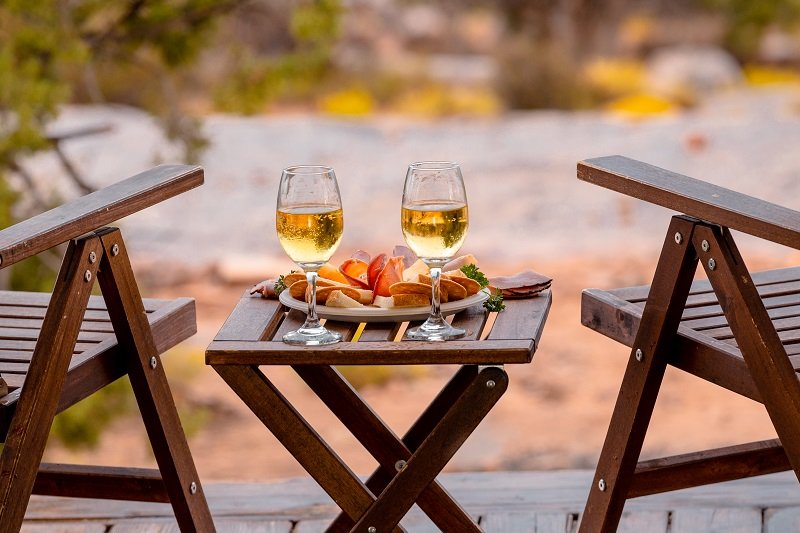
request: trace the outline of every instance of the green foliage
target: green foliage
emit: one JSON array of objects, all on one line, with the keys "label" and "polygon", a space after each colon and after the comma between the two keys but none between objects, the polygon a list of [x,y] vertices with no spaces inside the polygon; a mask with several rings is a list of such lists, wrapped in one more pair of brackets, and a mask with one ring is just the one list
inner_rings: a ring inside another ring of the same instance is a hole
[{"label": "green foliage", "polygon": [[229,52],[234,67],[215,89],[214,102],[217,108],[223,111],[253,114],[263,110],[272,101],[283,98],[288,100],[311,96],[331,73],[331,50],[340,32],[339,23],[341,9],[340,0],[313,0],[300,3],[293,11],[290,18],[290,34],[293,41],[291,50],[275,58],[260,57],[236,44]]},{"label": "green foliage", "polygon": [[749,60],[755,57],[764,31],[769,27],[775,25],[790,29],[794,29],[800,21],[800,0],[703,0],[704,4],[723,13],[727,17],[729,25],[726,37],[726,46],[742,60]]},{"label": "green foliage", "polygon": [[83,400],[56,416],[51,431],[51,437],[56,439],[68,448],[74,449],[95,447],[98,443],[103,430],[117,417],[122,416],[134,410],[135,402],[129,382],[127,377],[115,382]]}]

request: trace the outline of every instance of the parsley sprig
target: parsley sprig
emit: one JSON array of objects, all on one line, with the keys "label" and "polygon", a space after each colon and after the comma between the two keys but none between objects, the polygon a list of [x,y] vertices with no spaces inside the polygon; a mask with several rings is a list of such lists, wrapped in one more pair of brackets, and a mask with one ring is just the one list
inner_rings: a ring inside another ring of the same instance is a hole
[{"label": "parsley sprig", "polygon": [[[467,264],[469,265],[462,266],[460,270],[469,278],[477,281],[482,289],[489,286],[489,280],[479,269],[476,264]],[[499,312],[505,309],[502,292],[497,289],[494,294],[490,294],[489,298],[483,303],[483,307],[492,312]]]},{"label": "parsley sprig", "polygon": [[273,288],[276,294],[276,295],[280,295],[287,287],[285,283],[284,275],[280,275],[276,282],[274,283]]}]

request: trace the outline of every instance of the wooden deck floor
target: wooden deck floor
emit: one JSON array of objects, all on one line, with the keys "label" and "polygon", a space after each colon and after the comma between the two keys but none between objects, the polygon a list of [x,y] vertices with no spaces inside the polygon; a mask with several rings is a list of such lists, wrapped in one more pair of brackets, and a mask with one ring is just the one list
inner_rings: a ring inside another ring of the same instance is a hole
[{"label": "wooden deck floor", "polygon": [[[800,531],[800,487],[793,473],[788,472],[631,500],[628,504],[619,531],[642,533],[701,533],[714,532],[737,533],[779,533]],[[448,474],[439,477],[442,483],[480,523],[486,532],[570,533],[575,531],[592,475],[589,471],[558,471],[554,472],[524,472]],[[311,480],[303,478],[273,483],[226,483],[207,484],[206,489],[219,532],[301,533],[322,531],[335,514],[337,508]],[[125,533],[134,532],[157,533],[178,531],[169,505],[43,497],[34,496],[29,506],[23,531],[30,533]],[[402,522],[409,532],[438,531],[417,508]]]}]

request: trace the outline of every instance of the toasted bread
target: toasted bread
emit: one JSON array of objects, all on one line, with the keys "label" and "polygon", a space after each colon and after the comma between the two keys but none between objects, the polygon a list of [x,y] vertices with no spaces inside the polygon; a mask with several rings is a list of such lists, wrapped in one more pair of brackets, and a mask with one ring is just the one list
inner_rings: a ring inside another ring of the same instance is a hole
[{"label": "toasted bread", "polygon": [[293,284],[299,281],[306,281],[306,277],[305,273],[299,272],[293,272],[284,276],[284,282],[287,287],[289,287]]},{"label": "toasted bread", "polygon": [[332,292],[338,291],[350,298],[357,301],[359,296],[358,292],[356,289],[348,287],[342,287],[333,286],[329,287],[318,287],[316,293],[317,302],[324,305],[327,305],[327,299]]},{"label": "toasted bread", "polygon": [[371,290],[362,289],[353,287],[353,289],[357,291],[359,295],[357,301],[363,305],[368,305],[372,303],[374,296],[374,292]]},{"label": "toasted bread", "polygon": [[430,298],[428,295],[420,294],[397,294],[392,296],[393,304],[394,307],[411,307],[430,306]]},{"label": "toasted bread", "polygon": [[391,295],[406,294],[424,294],[430,296],[431,292],[431,286],[422,283],[408,282],[399,282],[390,286],[389,288]]},{"label": "toasted bread", "polygon": [[[440,298],[443,303],[464,299],[467,295],[467,289],[455,281],[441,276],[440,281]],[[432,282],[430,276],[426,275],[420,275],[420,282],[430,285]]]},{"label": "toasted bread", "polygon": [[328,296],[325,305],[329,307],[350,308],[361,308],[365,306],[358,301],[346,295],[340,290],[333,290]]},{"label": "toasted bread", "polygon": [[449,276],[450,280],[462,286],[466,290],[467,296],[471,296],[477,293],[481,289],[480,284],[476,281],[472,279],[465,276]]}]

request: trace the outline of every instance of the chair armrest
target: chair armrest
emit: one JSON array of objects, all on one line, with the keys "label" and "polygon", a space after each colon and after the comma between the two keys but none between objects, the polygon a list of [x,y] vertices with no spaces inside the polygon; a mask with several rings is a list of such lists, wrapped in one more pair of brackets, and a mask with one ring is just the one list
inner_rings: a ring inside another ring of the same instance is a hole
[{"label": "chair armrest", "polygon": [[203,169],[198,166],[176,165],[162,165],[71,201],[0,231],[0,264],[3,268],[84,234],[109,224],[126,216],[201,185],[204,180]]},{"label": "chair armrest", "polygon": [[622,156],[615,155],[586,160],[578,163],[577,174],[579,179],[715,224],[723,226],[796,249],[800,249],[800,212],[796,211],[715,185]]}]

